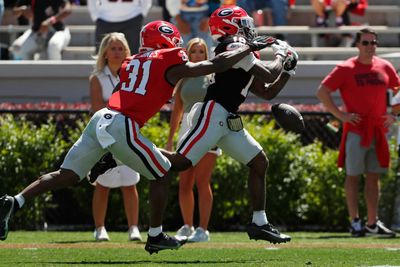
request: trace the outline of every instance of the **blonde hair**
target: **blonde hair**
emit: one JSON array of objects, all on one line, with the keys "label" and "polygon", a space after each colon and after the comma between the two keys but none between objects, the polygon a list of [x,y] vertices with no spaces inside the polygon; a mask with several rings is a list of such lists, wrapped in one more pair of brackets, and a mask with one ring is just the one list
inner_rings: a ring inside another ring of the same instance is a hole
[{"label": "blonde hair", "polygon": [[117,32],[113,32],[105,35],[102,40],[100,45],[98,54],[94,57],[96,60],[96,64],[93,73],[94,74],[101,72],[107,64],[106,53],[112,42],[116,41],[120,41],[123,44],[125,52],[125,57],[127,57],[131,55],[130,49],[127,41],[124,34],[122,33]]},{"label": "blonde hair", "polygon": [[191,50],[194,45],[202,45],[205,50],[205,54],[206,58],[204,59],[208,59],[209,57],[209,55],[207,45],[204,39],[196,37],[197,38],[193,38],[189,41],[188,41],[186,49],[187,51],[188,56],[190,61]]}]

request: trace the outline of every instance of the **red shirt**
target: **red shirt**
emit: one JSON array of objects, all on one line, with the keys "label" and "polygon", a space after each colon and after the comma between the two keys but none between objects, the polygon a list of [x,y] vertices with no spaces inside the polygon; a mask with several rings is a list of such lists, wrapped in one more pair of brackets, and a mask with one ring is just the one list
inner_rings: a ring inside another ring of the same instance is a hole
[{"label": "red shirt", "polygon": [[186,63],[188,58],[184,49],[180,48],[173,48],[169,49],[161,49],[142,53],[126,58],[121,67],[120,76],[119,90],[110,97],[108,104],[108,108],[118,111],[134,120],[141,127],[153,116],[157,113],[166,102],[173,96],[174,85],[169,83],[165,77],[166,71],[172,66]]},{"label": "red shirt", "polygon": [[374,56],[372,64],[366,65],[358,62],[356,57],[351,58],[336,66],[331,73],[329,73],[321,83],[333,91],[339,90],[347,112],[352,112],[360,114],[362,116],[372,116],[377,117],[386,114],[386,91],[390,88],[395,88],[400,86],[400,80],[393,66],[387,61],[378,57]]},{"label": "red shirt", "polygon": [[348,131],[354,132],[362,136],[361,145],[367,147],[371,144],[372,141],[375,137],[378,157],[382,167],[387,167],[389,156],[385,134],[387,130],[383,125],[384,121],[381,117],[386,114],[386,92],[389,88],[394,89],[400,86],[400,80],[393,66],[387,61],[378,57],[374,56],[372,63],[367,65],[358,62],[356,57],[351,58],[335,67],[333,71],[321,82],[332,91],[339,90],[347,112],[360,114],[362,121],[356,125],[348,123],[344,123],[343,133],[339,157],[339,167],[343,166],[344,156],[344,146]]}]

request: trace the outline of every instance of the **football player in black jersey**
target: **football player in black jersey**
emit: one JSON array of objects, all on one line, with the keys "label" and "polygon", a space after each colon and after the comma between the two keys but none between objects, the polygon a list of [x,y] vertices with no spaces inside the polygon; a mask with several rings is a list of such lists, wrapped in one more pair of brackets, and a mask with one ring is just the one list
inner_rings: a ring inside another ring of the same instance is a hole
[{"label": "football player in black jersey", "polygon": [[265,210],[266,199],[265,178],[268,165],[268,160],[261,146],[243,127],[240,117],[237,113],[239,107],[245,100],[249,92],[267,100],[274,98],[282,89],[291,76],[294,75],[298,57],[294,49],[284,42],[267,36],[255,36],[253,21],[241,7],[232,6],[219,8],[211,15],[209,23],[211,32],[214,38],[219,42],[215,50],[216,54],[235,49],[249,43],[256,47],[259,42],[263,43],[268,42],[274,51],[276,57],[274,61],[267,64],[258,59],[256,53],[251,53],[227,71],[214,74],[203,103],[196,103],[187,117],[191,119],[191,127],[175,153],[171,155],[166,154],[170,158],[173,168],[179,171],[189,166],[195,165],[202,156],[210,149],[216,145],[233,158],[245,164],[250,168],[248,181],[253,212],[252,222],[246,227],[250,239],[257,239],[266,240],[272,243],[279,243],[291,241],[291,237],[280,233],[272,224],[268,222]]}]

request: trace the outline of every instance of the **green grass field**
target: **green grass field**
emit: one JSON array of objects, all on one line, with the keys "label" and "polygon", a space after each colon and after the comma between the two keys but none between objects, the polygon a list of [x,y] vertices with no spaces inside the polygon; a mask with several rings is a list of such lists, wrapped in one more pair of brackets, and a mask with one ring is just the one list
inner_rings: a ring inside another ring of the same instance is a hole
[{"label": "green grass field", "polygon": [[[99,243],[93,241],[92,232],[29,232],[19,231],[10,233],[7,241],[0,241],[0,266],[134,266],[400,266],[400,245],[399,238],[380,238],[376,237],[350,238],[348,233],[321,233],[301,232],[291,233],[293,240],[288,244],[274,245],[261,241],[248,240],[247,234],[242,232],[234,233],[211,233],[212,241],[205,243],[187,244],[178,250],[170,250],[162,251],[157,254],[149,255],[144,249],[144,242],[127,242],[127,234],[120,232],[108,232],[112,241]],[[143,238],[147,235],[142,233]]]}]

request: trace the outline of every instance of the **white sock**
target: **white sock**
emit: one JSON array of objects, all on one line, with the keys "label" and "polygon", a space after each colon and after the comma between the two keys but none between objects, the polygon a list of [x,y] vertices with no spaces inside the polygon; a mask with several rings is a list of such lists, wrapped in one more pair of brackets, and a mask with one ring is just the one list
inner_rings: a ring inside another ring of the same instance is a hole
[{"label": "white sock", "polygon": [[252,222],[259,226],[261,226],[268,223],[265,210],[260,210],[262,211],[253,211],[253,215]]},{"label": "white sock", "polygon": [[162,232],[162,225],[158,226],[160,227],[153,227],[155,228],[151,227],[149,228],[148,233],[149,236],[154,237],[158,235]]},{"label": "white sock", "polygon": [[19,194],[18,194],[15,196],[14,197],[18,203],[20,209],[24,204],[25,202],[25,199],[21,193]]}]

